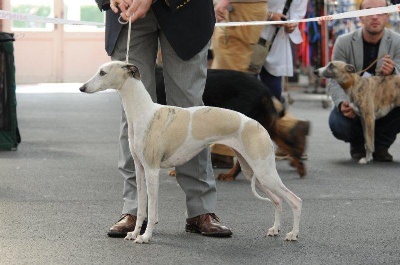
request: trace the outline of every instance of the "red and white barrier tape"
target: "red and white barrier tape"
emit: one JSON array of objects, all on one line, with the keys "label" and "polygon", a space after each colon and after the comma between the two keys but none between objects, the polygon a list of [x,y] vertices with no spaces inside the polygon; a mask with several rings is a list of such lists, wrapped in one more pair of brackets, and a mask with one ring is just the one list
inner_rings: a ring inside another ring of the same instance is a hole
[{"label": "red and white barrier tape", "polygon": [[340,19],[351,18],[363,16],[375,15],[387,13],[391,13],[400,12],[400,4],[396,5],[393,5],[385,7],[381,7],[375,8],[352,11],[325,16],[311,18],[295,20],[281,21],[265,21],[243,22],[237,22],[217,23],[216,26],[224,27],[233,26],[267,25],[276,24],[290,23],[297,22],[297,23],[301,22],[324,21]]},{"label": "red and white barrier tape", "polygon": [[[300,22],[325,21],[339,19],[351,18],[363,16],[376,15],[386,13],[394,13],[400,11],[400,4],[382,7],[353,11],[318,17],[304,19],[283,21],[262,21],[240,22],[228,22],[216,23],[216,27],[242,26],[265,25],[281,24],[285,23]],[[0,19],[16,20],[23,21],[41,22],[57,24],[83,25],[98,26],[104,26],[104,23],[70,20],[55,18],[51,18],[32,15],[12,12],[8,11],[0,10]]]},{"label": "red and white barrier tape", "polygon": [[25,21],[34,22],[40,22],[56,24],[62,24],[79,25],[100,26],[104,26],[104,23],[93,22],[83,21],[69,20],[56,18],[52,18],[33,15],[0,10],[0,19],[9,20]]}]

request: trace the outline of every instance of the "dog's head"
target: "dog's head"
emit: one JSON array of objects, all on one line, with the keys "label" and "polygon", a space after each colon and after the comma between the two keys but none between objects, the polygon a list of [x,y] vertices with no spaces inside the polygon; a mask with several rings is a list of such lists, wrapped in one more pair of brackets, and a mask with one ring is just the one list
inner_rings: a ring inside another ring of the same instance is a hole
[{"label": "dog's head", "polygon": [[341,61],[333,61],[329,63],[326,66],[315,70],[314,73],[317,77],[324,78],[322,77],[328,78],[339,79],[344,75],[348,74],[352,74],[356,72],[356,70],[354,66],[350,64],[347,64]]},{"label": "dog's head", "polygon": [[140,74],[138,69],[135,65],[124,62],[118,61],[112,61],[102,65],[97,72],[92,78],[82,85],[80,89],[81,92],[89,93],[93,93],[101,91],[108,89],[114,89],[119,90],[123,85],[128,78],[133,78],[140,81]]},{"label": "dog's head", "polygon": [[326,66],[315,70],[314,73],[317,76],[322,78],[322,77],[335,79],[342,88],[344,91],[348,91],[349,88],[353,86],[354,81],[356,74],[356,70],[354,66],[350,64],[345,63],[341,61],[333,61],[329,63]]}]

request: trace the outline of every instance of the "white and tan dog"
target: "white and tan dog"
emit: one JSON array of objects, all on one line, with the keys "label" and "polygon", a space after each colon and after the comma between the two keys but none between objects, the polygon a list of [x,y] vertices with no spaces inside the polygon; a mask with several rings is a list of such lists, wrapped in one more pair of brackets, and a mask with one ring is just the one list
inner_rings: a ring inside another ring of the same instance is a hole
[{"label": "white and tan dog", "polygon": [[359,160],[360,164],[368,163],[374,150],[375,126],[375,120],[383,117],[389,113],[395,107],[400,106],[400,76],[396,75],[384,76],[378,76],[362,77],[356,73],[356,69],[353,65],[347,64],[341,61],[332,61],[324,67],[315,70],[314,73],[319,77],[331,78],[336,80],[349,97],[355,111],[360,118],[363,129],[363,133],[365,139],[366,157]]},{"label": "white and tan dog", "polygon": [[[297,240],[302,203],[301,199],[284,186],[276,170],[273,144],[266,130],[257,122],[237,112],[225,109],[204,106],[188,108],[183,108],[159,105],[153,102],[140,79],[139,71],[134,65],[117,61],[103,64],[96,74],[79,89],[83,92],[92,93],[111,88],[116,89],[120,94],[128,122],[128,132],[131,152],[134,158],[137,177],[138,201],[138,214],[135,230],[127,235],[126,239],[134,239],[136,243],[148,243],[151,239],[154,227],[158,220],[158,200],[159,174],[160,168],[168,168],[183,164],[192,158],[211,143],[221,143],[234,148],[245,175],[251,182],[252,190],[257,198],[270,200],[259,196],[256,191],[256,186],[271,198],[275,206],[275,219],[273,227],[268,230],[268,235],[274,236],[278,234],[280,227],[280,217],[282,209],[282,198],[286,200],[292,208],[294,217],[292,231],[286,235],[285,240]],[[144,235],[138,235],[146,215],[146,207],[148,199],[148,224]]]}]

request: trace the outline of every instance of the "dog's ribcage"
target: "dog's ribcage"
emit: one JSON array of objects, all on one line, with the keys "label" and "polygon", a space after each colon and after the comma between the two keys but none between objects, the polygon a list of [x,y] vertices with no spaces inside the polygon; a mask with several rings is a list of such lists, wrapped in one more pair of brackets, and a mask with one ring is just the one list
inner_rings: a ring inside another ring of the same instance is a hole
[{"label": "dog's ribcage", "polygon": [[[143,149],[143,158],[149,166],[159,166],[163,168],[183,164],[193,157],[211,143],[222,143],[232,147],[240,153],[244,152],[249,155],[260,156],[259,158],[265,158],[272,148],[272,144],[268,134],[265,129],[256,122],[239,113],[225,109],[210,107],[195,107],[183,109],[175,107],[165,106],[157,109],[152,118],[146,131],[144,138]],[[261,136],[261,142],[259,138],[256,142],[254,138]]]},{"label": "dog's ribcage", "polygon": [[372,77],[361,77],[360,80],[359,85],[350,91],[350,99],[356,107],[356,112],[359,116],[360,113],[373,106],[374,115],[376,120],[385,116],[395,107],[400,105],[400,77],[396,76],[374,76]]}]

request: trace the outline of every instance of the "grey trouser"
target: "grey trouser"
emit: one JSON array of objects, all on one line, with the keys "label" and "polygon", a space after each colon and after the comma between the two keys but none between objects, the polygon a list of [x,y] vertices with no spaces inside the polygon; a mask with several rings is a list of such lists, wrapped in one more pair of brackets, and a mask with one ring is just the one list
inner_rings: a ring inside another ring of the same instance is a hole
[{"label": "grey trouser", "polygon": [[[203,105],[202,99],[206,78],[208,44],[203,50],[188,61],[184,61],[178,57],[158,27],[158,23],[151,9],[144,18],[137,21],[132,24],[131,38],[129,52],[129,62],[135,64],[139,69],[143,83],[155,102],[156,96],[155,69],[156,56],[159,42],[162,50],[165,85],[168,104],[182,107],[186,107]],[[206,149],[185,164],[176,168],[176,179],[186,195],[187,217],[191,218],[204,213],[214,213],[216,206],[216,185],[212,169],[209,150]],[[124,204],[122,213],[136,214],[137,208],[136,178],[133,159],[129,149],[126,117],[122,109],[122,115],[120,133],[120,143],[118,168],[124,179],[124,188],[123,192]],[[127,36],[128,26],[126,25],[121,31],[115,48],[111,56],[112,60],[118,60],[125,61],[126,55]]]}]

